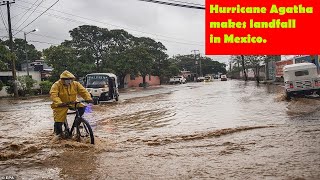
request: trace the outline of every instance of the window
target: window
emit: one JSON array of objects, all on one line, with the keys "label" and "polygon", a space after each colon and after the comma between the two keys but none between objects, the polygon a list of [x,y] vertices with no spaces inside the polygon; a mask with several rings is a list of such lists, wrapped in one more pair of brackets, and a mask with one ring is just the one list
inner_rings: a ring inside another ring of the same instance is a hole
[{"label": "window", "polygon": [[135,80],[135,75],[130,74],[130,80]]},{"label": "window", "polygon": [[303,70],[305,71],[297,71],[295,72],[295,76],[302,76],[309,75],[309,74],[308,70]]}]

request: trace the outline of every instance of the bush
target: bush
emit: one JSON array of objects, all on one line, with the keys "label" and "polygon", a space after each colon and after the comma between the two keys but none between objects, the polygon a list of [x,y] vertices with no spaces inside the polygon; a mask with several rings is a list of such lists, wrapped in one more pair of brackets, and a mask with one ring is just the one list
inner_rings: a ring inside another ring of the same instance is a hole
[{"label": "bush", "polygon": [[[20,76],[22,77],[18,77],[17,84],[18,92],[19,96],[23,96],[28,95],[26,94],[32,95],[34,92],[32,88],[36,83],[37,81],[32,79],[31,77],[25,76]],[[9,81],[8,84],[8,88],[7,86],[6,90],[8,94],[13,94],[14,92],[14,86],[13,81]]]},{"label": "bush", "polygon": [[13,94],[14,92],[13,85],[13,81],[8,81],[6,89],[6,92],[9,94]]},{"label": "bush", "polygon": [[52,82],[48,81],[43,81],[39,83],[41,84],[40,85],[41,93],[44,94],[49,94],[49,92],[51,88],[51,86],[54,84]]},{"label": "bush", "polygon": [[1,91],[4,85],[2,81],[0,79],[0,91]]},{"label": "bush", "polygon": [[149,87],[149,84],[147,83],[141,83],[140,82],[139,87],[145,87],[143,88]]}]

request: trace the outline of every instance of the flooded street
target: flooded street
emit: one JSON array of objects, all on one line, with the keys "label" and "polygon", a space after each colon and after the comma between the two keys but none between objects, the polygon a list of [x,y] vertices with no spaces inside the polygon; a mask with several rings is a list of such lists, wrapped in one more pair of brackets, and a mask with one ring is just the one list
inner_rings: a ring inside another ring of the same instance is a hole
[{"label": "flooded street", "polygon": [[258,86],[253,82],[231,80],[225,82],[217,81],[205,83],[189,83],[181,85],[170,85],[140,89],[128,89],[121,92],[119,102],[110,102],[92,107],[92,111],[84,116],[92,125],[96,140],[96,145],[91,145],[67,140],[55,141],[53,137],[53,119],[50,99],[46,97],[32,98],[24,100],[19,100],[0,99],[0,175],[11,175],[16,176],[20,179],[300,179],[320,179],[320,123],[319,118],[320,100],[314,99],[295,99],[289,102],[284,100],[281,87],[273,85],[262,85]]}]

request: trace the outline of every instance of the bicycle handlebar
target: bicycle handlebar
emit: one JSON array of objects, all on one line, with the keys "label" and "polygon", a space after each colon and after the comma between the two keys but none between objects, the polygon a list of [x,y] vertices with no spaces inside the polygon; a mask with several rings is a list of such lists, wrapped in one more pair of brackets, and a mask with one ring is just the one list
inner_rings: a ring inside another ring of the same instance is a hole
[{"label": "bicycle handlebar", "polygon": [[66,107],[70,105],[75,105],[76,107],[77,104],[84,103],[93,103],[93,101],[92,100],[86,101],[88,100],[83,100],[79,101],[75,101],[62,103],[57,106],[60,107]]}]

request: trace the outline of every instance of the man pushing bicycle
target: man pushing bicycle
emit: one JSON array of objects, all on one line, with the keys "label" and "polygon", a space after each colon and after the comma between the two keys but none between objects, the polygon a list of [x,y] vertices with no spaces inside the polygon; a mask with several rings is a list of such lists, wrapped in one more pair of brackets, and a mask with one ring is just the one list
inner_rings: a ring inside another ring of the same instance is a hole
[{"label": "man pushing bicycle", "polygon": [[[52,86],[50,92],[50,97],[53,102],[51,105],[52,111],[53,109],[54,123],[54,130],[55,134],[59,137],[61,137],[62,133],[62,126],[66,119],[68,110],[72,106],[68,106],[70,102],[75,102],[77,99],[77,95],[79,95],[87,102],[92,103],[93,101],[90,94],[79,82],[75,81],[75,77],[73,74],[66,70],[60,76],[60,80],[56,81]],[[81,116],[84,114],[85,110],[85,106],[81,104],[79,104],[78,109]]]}]

